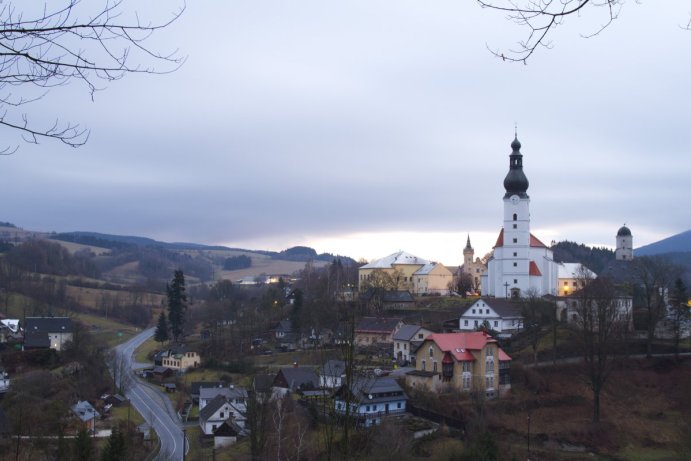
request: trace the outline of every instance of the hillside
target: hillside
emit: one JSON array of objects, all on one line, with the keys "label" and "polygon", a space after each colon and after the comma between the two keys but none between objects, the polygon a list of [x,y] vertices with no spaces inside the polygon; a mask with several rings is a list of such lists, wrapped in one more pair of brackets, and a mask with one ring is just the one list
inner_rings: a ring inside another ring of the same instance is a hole
[{"label": "hillside", "polygon": [[634,250],[634,254],[638,256],[674,253],[691,253],[691,229],[656,242],[646,245]]}]

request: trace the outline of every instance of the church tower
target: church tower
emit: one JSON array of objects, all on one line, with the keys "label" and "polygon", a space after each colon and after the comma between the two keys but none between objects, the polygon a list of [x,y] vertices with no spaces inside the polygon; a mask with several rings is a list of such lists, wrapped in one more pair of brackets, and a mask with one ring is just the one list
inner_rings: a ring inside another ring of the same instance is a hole
[{"label": "church tower", "polygon": [[473,263],[474,254],[474,250],[471,245],[470,240],[468,235],[467,239],[467,243],[463,251],[464,261],[464,266],[465,268],[468,273],[470,268]]},{"label": "church tower", "polygon": [[628,261],[633,259],[633,255],[632,234],[629,228],[624,225],[618,230],[616,238],[616,247],[615,254],[616,260],[621,261]]},{"label": "church tower", "polygon": [[509,170],[503,182],[505,193],[503,197],[503,225],[489,261],[487,273],[482,276],[482,294],[497,297],[525,297],[529,290],[539,295],[556,294],[557,282],[557,267],[553,259],[552,251],[530,232],[530,198],[527,193],[529,182],[523,170],[523,157],[520,151],[521,145],[516,136],[511,145],[512,152],[509,157]]}]

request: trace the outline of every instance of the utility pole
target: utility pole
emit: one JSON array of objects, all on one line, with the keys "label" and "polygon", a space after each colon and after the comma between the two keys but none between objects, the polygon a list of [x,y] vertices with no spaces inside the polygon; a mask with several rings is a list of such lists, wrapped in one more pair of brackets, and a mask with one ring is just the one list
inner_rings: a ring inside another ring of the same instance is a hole
[{"label": "utility pole", "polygon": [[186,457],[186,430],[184,427],[182,431],[183,437],[183,442],[182,457],[182,461],[185,461]]}]

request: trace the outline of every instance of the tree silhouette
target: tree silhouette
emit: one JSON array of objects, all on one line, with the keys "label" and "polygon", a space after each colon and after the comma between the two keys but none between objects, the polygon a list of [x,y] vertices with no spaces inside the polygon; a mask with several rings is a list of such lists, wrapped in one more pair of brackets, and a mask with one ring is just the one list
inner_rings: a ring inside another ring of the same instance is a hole
[{"label": "tree silhouette", "polygon": [[168,319],[173,340],[178,342],[184,331],[184,326],[186,318],[187,302],[187,297],[185,291],[185,280],[182,270],[175,270],[172,282],[167,287]]}]

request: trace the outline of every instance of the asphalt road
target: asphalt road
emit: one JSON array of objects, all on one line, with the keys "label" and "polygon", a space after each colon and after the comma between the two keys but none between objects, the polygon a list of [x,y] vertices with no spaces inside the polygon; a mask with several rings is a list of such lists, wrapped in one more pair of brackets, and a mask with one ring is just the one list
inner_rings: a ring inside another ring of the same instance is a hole
[{"label": "asphalt road", "polygon": [[178,461],[183,459],[183,437],[182,426],[170,401],[161,390],[139,379],[134,373],[135,368],[141,368],[141,364],[135,362],[133,356],[135,349],[154,334],[154,328],[150,328],[137,335],[128,341],[115,347],[115,352],[122,355],[127,363],[127,369],[131,376],[131,380],[125,392],[126,396],[137,410],[155,430],[161,442],[161,449],[159,455],[156,459],[160,461]]}]

